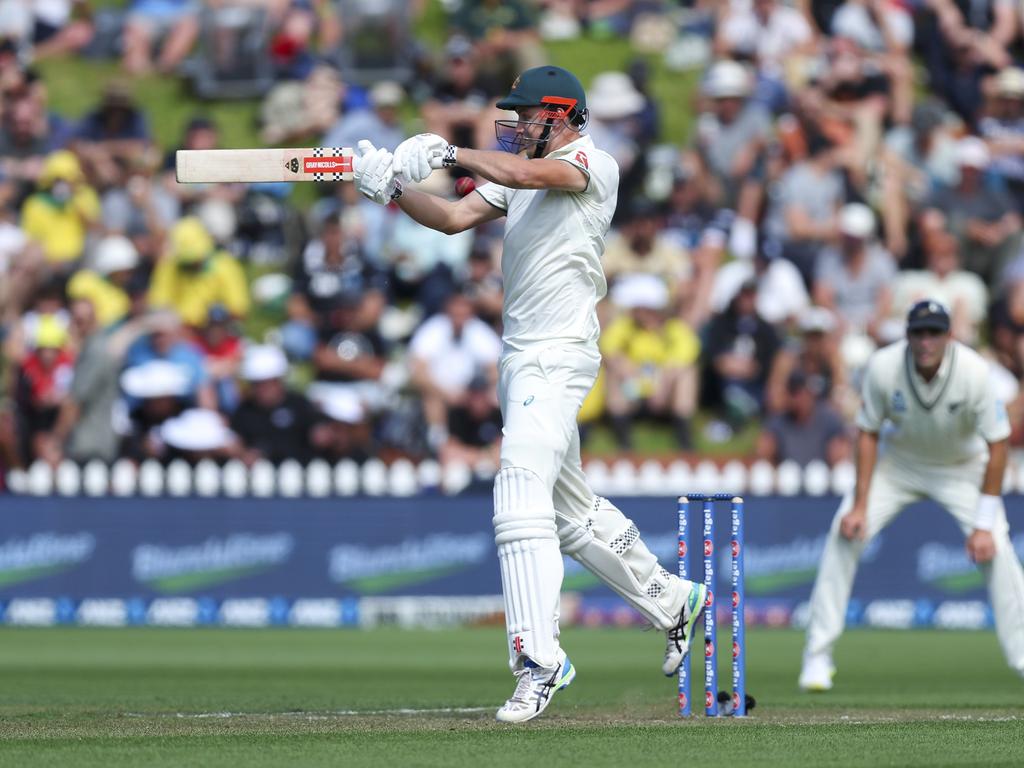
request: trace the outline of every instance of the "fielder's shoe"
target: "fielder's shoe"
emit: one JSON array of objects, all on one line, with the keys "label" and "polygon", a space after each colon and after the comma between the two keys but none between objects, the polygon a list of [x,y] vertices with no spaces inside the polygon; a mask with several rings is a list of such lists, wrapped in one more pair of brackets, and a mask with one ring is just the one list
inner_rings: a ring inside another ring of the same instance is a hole
[{"label": "fielder's shoe", "polygon": [[496,719],[501,722],[515,723],[528,721],[540,714],[548,706],[554,693],[570,685],[577,673],[564,651],[560,651],[559,664],[552,668],[540,668],[528,660],[524,669],[516,673],[518,680],[513,696],[496,712]]},{"label": "fielder's shoe", "polygon": [[666,676],[671,676],[676,673],[688,651],[693,628],[697,619],[703,612],[707,597],[707,588],[703,583],[690,582],[690,590],[677,624],[666,632],[667,641],[662,670]]},{"label": "fielder's shoe", "polygon": [[828,654],[822,653],[818,654],[808,654],[804,656],[802,668],[798,683],[801,690],[808,692],[824,692],[830,690],[833,686],[832,680],[836,670],[831,658]]}]

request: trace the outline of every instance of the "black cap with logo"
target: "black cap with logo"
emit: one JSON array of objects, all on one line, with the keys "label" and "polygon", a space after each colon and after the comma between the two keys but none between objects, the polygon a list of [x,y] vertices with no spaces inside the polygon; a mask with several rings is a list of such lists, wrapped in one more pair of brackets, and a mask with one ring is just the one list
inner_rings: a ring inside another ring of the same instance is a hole
[{"label": "black cap with logo", "polygon": [[952,324],[948,310],[940,302],[933,300],[924,300],[914,304],[908,312],[907,321],[907,331],[930,329],[948,333]]}]

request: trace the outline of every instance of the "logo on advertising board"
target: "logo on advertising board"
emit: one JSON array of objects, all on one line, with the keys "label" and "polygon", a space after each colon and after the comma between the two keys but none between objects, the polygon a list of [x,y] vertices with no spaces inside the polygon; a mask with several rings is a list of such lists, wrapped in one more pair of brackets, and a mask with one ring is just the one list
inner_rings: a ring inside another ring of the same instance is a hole
[{"label": "logo on advertising board", "polygon": [[408,539],[396,544],[377,546],[341,544],[329,550],[328,569],[330,579],[361,593],[380,593],[421,583],[442,577],[484,562],[493,554],[493,538],[489,533],[480,532],[469,534],[433,534],[421,539]]},{"label": "logo on advertising board", "polygon": [[284,564],[294,548],[293,536],[286,533],[261,534],[238,533],[222,538],[212,537],[201,543],[178,546],[144,543],[132,550],[132,576],[157,591],[169,593],[194,591],[259,573]]},{"label": "logo on advertising board", "polygon": [[[962,544],[950,544],[931,541],[925,543],[917,550],[916,571],[919,579],[949,593],[959,594],[984,587],[984,577],[974,564],[970,561]],[[1024,557],[1024,534],[1018,534],[1012,538],[1013,547],[1019,557]]]},{"label": "logo on advertising board", "polygon": [[95,538],[91,533],[83,532],[68,534],[41,532],[22,539],[13,538],[0,543],[0,587],[53,575],[85,562],[92,556],[96,546]]}]

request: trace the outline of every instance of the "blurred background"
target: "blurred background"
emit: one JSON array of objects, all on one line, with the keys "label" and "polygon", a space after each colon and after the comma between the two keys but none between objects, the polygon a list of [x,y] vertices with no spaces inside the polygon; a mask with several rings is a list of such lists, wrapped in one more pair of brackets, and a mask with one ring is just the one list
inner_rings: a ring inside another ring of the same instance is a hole
[{"label": "blurred background", "polygon": [[[173,150],[270,146],[354,146],[361,137],[391,149],[417,131],[437,132],[461,147],[494,148],[495,101],[524,67],[551,62],[573,69],[588,89],[591,135],[621,166],[620,201],[604,260],[610,293],[601,306],[603,370],[579,417],[586,467],[598,493],[671,497],[691,489],[805,497],[807,525],[764,514],[764,540],[807,587],[834,499],[852,481],[851,429],[861,369],[873,350],[902,337],[906,309],[926,296],[949,304],[956,338],[984,353],[1015,428],[1008,490],[1022,485],[1024,353],[1024,69],[1024,17],[1012,0],[178,0],[0,0],[0,480],[11,569],[85,562],[105,540],[95,530],[76,540],[69,514],[103,528],[122,513],[124,577],[148,584],[192,559],[245,570],[230,553],[255,548],[258,563],[294,563],[298,539],[273,539],[277,519],[306,504],[317,508],[300,521],[310,542],[325,548],[338,519],[318,497],[356,497],[366,547],[389,528],[392,549],[329,554],[335,586],[296,587],[295,595],[318,595],[392,558],[408,567],[410,547],[472,507],[478,531],[435,542],[439,561],[426,556],[416,573],[452,567],[451,550],[474,562],[488,527],[485,509],[500,445],[495,379],[501,332],[501,222],[449,238],[358,197],[351,185],[176,185]],[[925,552],[914,579],[943,579],[961,544],[952,525],[943,549]],[[468,186],[458,169],[433,174],[426,191],[453,199]],[[650,524],[670,531],[673,504],[646,501]],[[240,516],[271,538],[233,542]],[[152,498],[144,505],[100,502],[107,495]],[[156,529],[178,548],[170,554],[148,540]],[[92,596],[131,592],[99,581]],[[212,501],[285,497],[295,504]],[[974,573],[962,555],[953,575]],[[279,594],[270,586],[252,586],[251,595]],[[185,495],[211,500],[183,507]]]}]

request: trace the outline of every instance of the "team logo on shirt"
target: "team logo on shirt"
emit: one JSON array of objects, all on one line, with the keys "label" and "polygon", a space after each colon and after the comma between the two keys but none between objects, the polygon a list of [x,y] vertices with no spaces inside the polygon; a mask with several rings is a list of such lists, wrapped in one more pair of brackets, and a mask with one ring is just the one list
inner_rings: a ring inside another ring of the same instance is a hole
[{"label": "team logo on shirt", "polygon": [[575,160],[585,168],[589,170],[588,159],[586,155],[583,151],[577,151],[575,156]]},{"label": "team logo on shirt", "polygon": [[905,413],[907,409],[906,399],[901,390],[896,390],[893,394],[891,404],[892,411],[895,413]]},{"label": "team logo on shirt", "polygon": [[963,401],[955,401],[957,402],[952,402],[948,404],[948,410],[951,415],[956,413],[963,404]]}]

